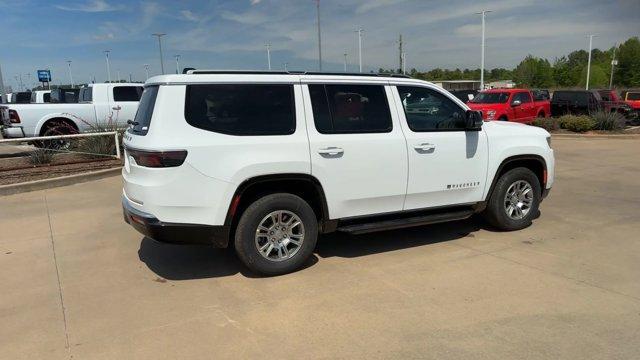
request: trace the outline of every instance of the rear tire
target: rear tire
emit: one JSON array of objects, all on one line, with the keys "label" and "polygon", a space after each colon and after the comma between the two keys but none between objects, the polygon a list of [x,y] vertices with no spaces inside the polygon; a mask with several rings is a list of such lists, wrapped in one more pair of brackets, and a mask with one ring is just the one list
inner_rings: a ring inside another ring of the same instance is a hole
[{"label": "rear tire", "polygon": [[506,116],[502,116],[497,120],[502,121],[508,121],[508,118]]},{"label": "rear tire", "polygon": [[537,117],[540,118],[545,118],[545,113],[546,112],[542,111],[538,113]]},{"label": "rear tire", "polygon": [[500,176],[488,202],[487,207],[483,213],[483,216],[488,223],[501,230],[508,231],[518,230],[530,226],[534,217],[537,216],[541,195],[541,187],[537,177],[529,168],[519,167],[510,170]]},{"label": "rear tire", "polygon": [[[45,124],[46,127],[42,133],[42,136],[51,136],[64,135],[79,134],[75,127],[68,123],[67,121],[61,120],[59,121],[58,120]],[[36,141],[34,144],[38,147],[55,150],[68,150],[72,142],[68,139],[53,139],[49,140]]]},{"label": "rear tire", "polygon": [[286,193],[277,193],[262,197],[250,205],[243,213],[238,223],[235,234],[235,247],[237,255],[244,264],[254,272],[266,275],[279,275],[288,273],[301,268],[311,255],[316,245],[318,234],[318,226],[316,216],[310,205],[300,197]]}]

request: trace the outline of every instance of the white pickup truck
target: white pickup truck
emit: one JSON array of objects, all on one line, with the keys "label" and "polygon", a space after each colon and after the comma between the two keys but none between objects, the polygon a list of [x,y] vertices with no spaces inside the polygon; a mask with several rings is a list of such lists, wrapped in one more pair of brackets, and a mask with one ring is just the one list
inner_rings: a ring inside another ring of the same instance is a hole
[{"label": "white pickup truck", "polygon": [[138,83],[102,83],[90,85],[81,89],[78,103],[12,104],[3,105],[5,115],[2,119],[2,134],[5,138],[28,137],[41,136],[51,134],[79,133],[91,131],[98,124],[113,123],[125,125],[128,121],[134,118],[143,89],[143,85]]}]

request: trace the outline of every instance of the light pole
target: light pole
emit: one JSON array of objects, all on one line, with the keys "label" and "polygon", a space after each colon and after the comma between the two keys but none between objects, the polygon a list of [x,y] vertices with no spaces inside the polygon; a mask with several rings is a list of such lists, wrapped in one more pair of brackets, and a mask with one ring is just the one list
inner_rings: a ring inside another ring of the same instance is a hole
[{"label": "light pole", "polygon": [[103,52],[105,53],[106,59],[107,72],[108,78],[108,82],[111,83],[111,78],[110,67],[109,56],[110,50],[104,50]]},{"label": "light pole", "polygon": [[287,72],[288,72],[288,62],[285,62],[284,65],[284,71]]},{"label": "light pole", "polygon": [[7,101],[6,96],[3,78],[2,74],[1,65],[0,67],[0,102],[3,103]]},{"label": "light pole", "polygon": [[345,53],[343,54],[344,58],[344,72],[347,72],[347,53]]},{"label": "light pole", "polygon": [[270,52],[271,44],[265,44],[265,45],[267,51],[268,69],[269,70],[271,70],[271,61]]},{"label": "light pole", "polygon": [[321,35],[320,14],[320,0],[316,0],[317,16],[317,26],[318,46],[318,55],[319,67],[319,71],[322,72],[322,60],[321,39]]},{"label": "light pole", "polygon": [[72,89],[73,88],[75,87],[72,75],[71,66],[72,61],[71,60],[67,60],[69,76],[71,85]]},{"label": "light pole", "polygon": [[406,52],[402,52],[402,72],[405,76],[406,74]]},{"label": "light pole", "polygon": [[480,77],[481,75],[480,84],[480,90],[484,90],[484,78],[485,56],[485,17],[486,13],[491,12],[490,10],[482,10],[481,12],[475,13],[477,14],[481,14],[482,16],[482,27],[481,34],[482,32],[481,49],[481,60]]},{"label": "light pole", "polygon": [[146,80],[148,80],[149,76],[149,64],[144,64],[145,71],[146,75]]},{"label": "light pole", "polygon": [[594,35],[589,35],[589,47],[588,62],[587,69],[586,86],[586,90],[589,90],[590,73],[591,63],[592,43],[592,42]]},{"label": "light pole", "polygon": [[121,81],[120,71],[121,70],[117,69],[117,82],[120,83]]},{"label": "light pole", "polygon": [[151,35],[154,36],[156,36],[158,39],[159,52],[160,56],[161,73],[164,75],[164,69],[163,58],[162,47],[161,38],[167,34],[163,33],[155,33]]},{"label": "light pole", "polygon": [[[610,78],[609,89],[612,89],[613,80],[614,72],[614,66],[618,64],[618,62],[615,58],[616,48],[617,50],[617,44],[615,44],[614,47],[613,51],[613,55],[611,63],[611,71]],[[0,75],[0,82],[1,80],[1,73]]]},{"label": "light pole", "polygon": [[181,55],[177,54],[175,55],[174,55],[176,62],[176,74],[179,74],[180,72],[179,67],[180,69],[179,62],[179,57],[180,59]]},{"label": "light pole", "polygon": [[358,39],[359,59],[359,72],[362,72],[362,33],[364,30],[360,26],[355,32],[359,33],[358,34]]}]

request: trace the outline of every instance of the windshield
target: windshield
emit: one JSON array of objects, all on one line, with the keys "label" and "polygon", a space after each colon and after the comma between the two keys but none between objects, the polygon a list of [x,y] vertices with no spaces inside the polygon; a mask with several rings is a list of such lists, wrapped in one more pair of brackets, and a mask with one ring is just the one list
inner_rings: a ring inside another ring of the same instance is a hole
[{"label": "windshield", "polygon": [[509,93],[504,93],[502,92],[498,93],[492,92],[488,93],[484,92],[481,92],[469,102],[474,103],[492,104],[501,103],[506,103],[509,98]]},{"label": "windshield", "polygon": [[638,93],[628,93],[627,96],[627,100],[640,100],[640,92]]}]

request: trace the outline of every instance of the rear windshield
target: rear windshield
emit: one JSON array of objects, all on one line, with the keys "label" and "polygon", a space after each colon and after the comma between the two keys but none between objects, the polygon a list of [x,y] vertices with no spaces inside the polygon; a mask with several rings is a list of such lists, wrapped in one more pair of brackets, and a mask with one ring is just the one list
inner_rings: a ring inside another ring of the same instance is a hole
[{"label": "rear windshield", "polygon": [[79,101],[80,102],[91,102],[92,100],[92,87],[85,87],[81,89],[80,88]]},{"label": "rear windshield", "polygon": [[486,93],[480,92],[469,102],[474,103],[491,104],[502,103],[506,103],[509,98],[509,93],[504,92],[496,93],[492,92],[490,93]]},{"label": "rear windshield", "polygon": [[232,135],[283,135],[292,134],[295,130],[295,115],[293,86],[289,84],[200,84],[187,86],[185,106],[185,120],[194,127],[209,131]]},{"label": "rear windshield", "polygon": [[128,130],[132,133],[140,135],[145,135],[148,131],[150,125],[153,112],[159,87],[157,86],[149,86],[144,89],[142,94],[134,120],[134,125]]},{"label": "rear windshield", "polygon": [[587,103],[589,100],[589,92],[573,92],[557,91],[553,93],[553,102],[572,102]]},{"label": "rear windshield", "polygon": [[640,100],[640,93],[628,93],[627,96],[627,100]]}]

